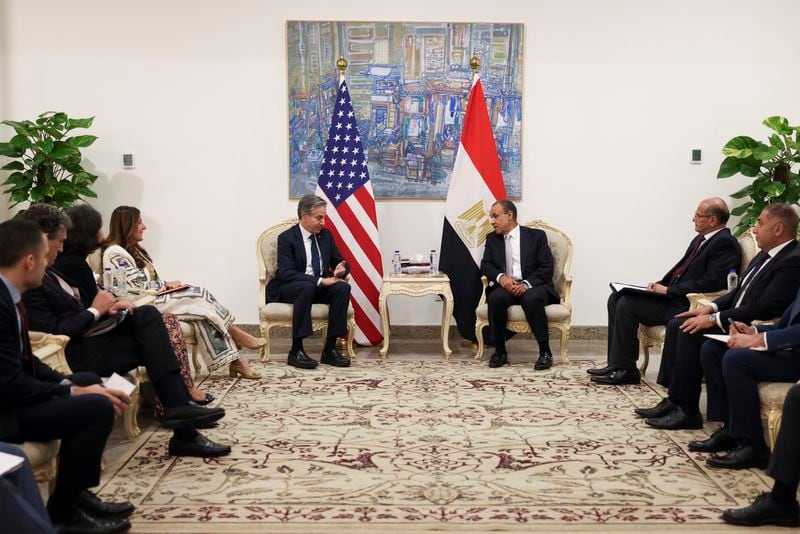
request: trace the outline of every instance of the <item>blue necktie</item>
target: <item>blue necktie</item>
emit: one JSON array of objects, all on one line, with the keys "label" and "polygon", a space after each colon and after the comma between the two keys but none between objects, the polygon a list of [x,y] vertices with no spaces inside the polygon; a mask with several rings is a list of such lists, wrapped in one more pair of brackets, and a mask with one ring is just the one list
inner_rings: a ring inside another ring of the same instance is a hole
[{"label": "blue necktie", "polygon": [[321,274],[320,265],[320,258],[316,235],[313,233],[310,237],[311,241],[311,259],[312,267],[315,277],[319,278]]}]

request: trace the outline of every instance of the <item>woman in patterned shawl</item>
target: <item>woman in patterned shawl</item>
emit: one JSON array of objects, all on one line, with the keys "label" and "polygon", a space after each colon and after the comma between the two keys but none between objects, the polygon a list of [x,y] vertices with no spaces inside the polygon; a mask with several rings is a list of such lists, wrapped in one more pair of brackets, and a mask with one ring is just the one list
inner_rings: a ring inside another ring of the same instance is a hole
[{"label": "woman in patterned shawl", "polygon": [[[239,348],[258,349],[267,344],[263,338],[255,338],[234,324],[235,318],[225,307],[221,305],[207,289],[195,286],[189,287],[157,296],[154,304],[160,311],[174,313],[180,320],[195,323],[199,341],[203,344],[206,364],[210,372],[228,364],[230,376],[256,379],[262,376],[253,371],[239,353]],[[137,208],[128,206],[120,206],[115,209],[111,216],[109,233],[102,256],[104,268],[119,269],[124,260],[128,286],[140,291],[162,291],[178,288],[184,285],[179,281],[165,281],[160,278],[149,254],[140,244],[146,227]]]}]

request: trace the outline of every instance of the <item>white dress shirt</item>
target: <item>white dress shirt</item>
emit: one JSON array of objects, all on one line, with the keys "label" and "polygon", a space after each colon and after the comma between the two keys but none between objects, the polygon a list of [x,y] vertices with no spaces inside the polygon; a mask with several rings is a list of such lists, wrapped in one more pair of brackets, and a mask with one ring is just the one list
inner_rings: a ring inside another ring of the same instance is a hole
[{"label": "white dress shirt", "polygon": [[[755,278],[766,265],[784,248],[794,239],[791,239],[783,243],[774,247],[767,252],[768,257],[761,265],[757,271],[752,271],[746,275],[744,279],[741,280],[740,287],[744,287],[751,279]],[[749,285],[739,296],[737,300],[734,304],[734,308],[739,307],[745,295],[749,289]],[[726,327],[722,325],[719,314],[717,314],[715,320],[720,329],[726,330]],[[715,313],[719,311],[718,306],[712,302],[711,305]]]},{"label": "white dress shirt", "polygon": [[[504,235],[504,251],[505,249],[505,240],[510,241],[512,254],[512,277],[516,280],[523,280],[521,264],[520,226],[516,225],[511,231]],[[501,273],[496,277],[496,282],[499,283],[500,277],[505,275],[505,273]]]},{"label": "white dress shirt", "polygon": [[[301,225],[299,225],[304,244],[305,252],[307,261],[306,262],[305,275],[314,276],[314,272],[312,264],[312,257],[311,252],[312,240],[309,238],[313,235]],[[317,237],[315,241],[319,258],[320,258],[320,268],[319,272],[323,274],[324,270],[322,264],[322,256]],[[321,276],[317,281],[317,285],[319,285],[321,281]]]}]

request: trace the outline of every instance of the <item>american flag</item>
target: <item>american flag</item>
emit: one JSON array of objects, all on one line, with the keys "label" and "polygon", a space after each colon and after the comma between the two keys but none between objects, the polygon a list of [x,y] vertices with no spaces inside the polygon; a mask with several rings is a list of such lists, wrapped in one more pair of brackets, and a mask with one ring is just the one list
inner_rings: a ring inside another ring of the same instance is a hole
[{"label": "american flag", "polygon": [[378,307],[380,286],[383,278],[382,264],[378,240],[377,220],[374,197],[363,147],[346,82],[341,78],[323,160],[320,168],[316,194],[328,200],[332,206],[327,210],[326,226],[333,234],[339,248],[350,267],[351,302],[354,308],[356,325],[355,340],[363,345],[380,343],[383,337]]}]

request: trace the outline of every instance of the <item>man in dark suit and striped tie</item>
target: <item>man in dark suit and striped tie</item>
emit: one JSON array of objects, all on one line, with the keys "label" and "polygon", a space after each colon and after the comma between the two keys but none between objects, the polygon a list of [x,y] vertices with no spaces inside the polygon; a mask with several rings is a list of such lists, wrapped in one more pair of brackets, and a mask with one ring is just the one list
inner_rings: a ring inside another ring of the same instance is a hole
[{"label": "man in dark suit and striped tie", "polygon": [[800,250],[797,241],[798,216],[793,207],[783,202],[766,206],[759,217],[754,232],[761,252],[752,260],[735,290],[698,309],[680,314],[668,324],[658,383],[669,387],[669,395],[654,407],[635,409],[637,414],[645,418],[648,425],[663,429],[702,429],[703,421],[699,408],[699,402],[703,374],[700,358],[701,346],[710,343],[725,348],[723,343],[708,340],[703,334],[727,334],[730,320],[748,323],[755,320],[771,320],[780,315],[790,304],[800,285]]},{"label": "man in dark suit and striped tie", "polygon": [[336,339],[346,333],[347,313],[350,297],[350,285],[343,279],[349,274],[349,267],[336,246],[332,233],[324,227],[327,201],[315,195],[305,195],[300,200],[297,208],[299,223],[278,235],[277,251],[278,261],[276,276],[267,284],[266,301],[293,304],[292,344],[287,361],[288,365],[309,370],[317,367],[317,362],[306,354],[302,340],[312,334],[311,308],[314,303],[324,303],[329,305],[327,337],[320,359],[322,363],[340,367],[350,366],[350,360],[336,350]]}]

